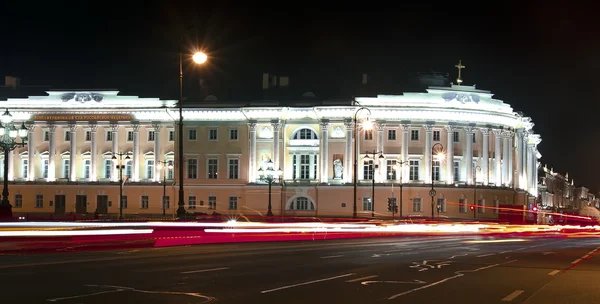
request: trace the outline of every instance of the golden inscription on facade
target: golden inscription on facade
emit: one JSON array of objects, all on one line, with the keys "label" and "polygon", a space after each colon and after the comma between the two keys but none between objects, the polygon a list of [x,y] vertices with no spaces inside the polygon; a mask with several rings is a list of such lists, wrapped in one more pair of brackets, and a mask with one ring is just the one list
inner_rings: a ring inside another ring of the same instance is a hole
[{"label": "golden inscription on facade", "polygon": [[69,114],[55,114],[57,115],[49,114],[40,114],[32,116],[34,121],[130,121],[134,120],[133,115],[125,114]]}]

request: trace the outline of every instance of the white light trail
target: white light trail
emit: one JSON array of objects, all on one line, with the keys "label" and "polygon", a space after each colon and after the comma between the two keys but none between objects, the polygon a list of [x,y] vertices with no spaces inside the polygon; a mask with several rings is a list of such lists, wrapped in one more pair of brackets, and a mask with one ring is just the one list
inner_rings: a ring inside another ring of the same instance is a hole
[{"label": "white light trail", "polygon": [[60,231],[46,230],[34,230],[12,231],[0,231],[0,236],[16,237],[21,236],[25,236],[29,237],[34,236],[88,236],[111,235],[119,235],[142,234],[149,234],[153,232],[153,229],[108,229],[104,230],[64,230]]}]

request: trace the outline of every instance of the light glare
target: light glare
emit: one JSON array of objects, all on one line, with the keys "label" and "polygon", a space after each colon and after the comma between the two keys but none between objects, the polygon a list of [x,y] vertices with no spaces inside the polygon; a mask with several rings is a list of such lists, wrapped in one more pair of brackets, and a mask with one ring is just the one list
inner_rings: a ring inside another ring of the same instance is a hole
[{"label": "light glare", "polygon": [[201,52],[196,52],[193,56],[192,58],[195,63],[198,64],[202,64],[206,62],[208,58],[208,57],[205,53]]}]

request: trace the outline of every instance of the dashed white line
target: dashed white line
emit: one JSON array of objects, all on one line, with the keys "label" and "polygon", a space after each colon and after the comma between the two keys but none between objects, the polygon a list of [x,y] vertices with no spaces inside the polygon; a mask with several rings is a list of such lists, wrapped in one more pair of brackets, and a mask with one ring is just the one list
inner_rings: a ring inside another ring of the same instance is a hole
[{"label": "dashed white line", "polygon": [[506,250],[508,251],[503,251],[499,253],[502,254],[512,252],[512,250]]},{"label": "dashed white line", "polygon": [[355,282],[365,280],[367,280],[373,278],[378,277],[378,275],[370,275],[372,276],[368,276],[354,279],[345,281],[346,282],[350,282],[348,283]]},{"label": "dashed white line", "polygon": [[582,260],[580,259],[576,259],[576,260],[571,263],[571,264],[575,264],[580,262]]},{"label": "dashed white line", "polygon": [[343,255],[331,255],[333,256],[329,256],[319,257],[322,259],[327,259],[334,258],[343,257]]},{"label": "dashed white line", "polygon": [[495,253],[489,253],[491,254],[486,254],[475,256],[479,258],[480,257],[484,257],[496,255]]},{"label": "dashed white line", "polygon": [[229,269],[229,267],[223,267],[219,268],[207,269],[200,270],[186,271],[180,273],[182,274],[189,274],[196,273],[209,272],[223,270]]},{"label": "dashed white line", "polygon": [[548,274],[548,275],[553,276],[561,271],[559,270],[555,270],[549,273]]},{"label": "dashed white line", "polygon": [[520,295],[525,291],[523,290],[515,290],[515,291],[503,298],[501,301],[511,301]]},{"label": "dashed white line", "polygon": [[268,290],[261,291],[261,293],[268,293],[276,291],[295,287],[307,285],[336,279],[351,276],[356,274],[354,273],[347,273],[349,274],[345,274],[337,276],[321,279],[290,285],[284,286]]}]

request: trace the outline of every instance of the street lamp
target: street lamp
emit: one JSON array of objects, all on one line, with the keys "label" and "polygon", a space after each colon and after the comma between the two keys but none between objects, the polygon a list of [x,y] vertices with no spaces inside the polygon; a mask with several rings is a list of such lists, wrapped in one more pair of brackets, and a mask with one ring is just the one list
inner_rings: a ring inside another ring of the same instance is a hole
[{"label": "street lamp", "polygon": [[[432,148],[431,159],[431,189],[429,193],[431,197],[431,218],[434,219],[435,217],[434,213],[435,207],[434,200],[436,193],[434,189],[435,178],[434,177],[434,153],[441,165],[441,162],[445,157],[444,153],[442,152],[444,148],[442,144],[438,143],[436,143]],[[437,151],[436,148],[438,146],[440,147]],[[442,166],[437,166],[439,168]],[[438,171],[438,175],[439,177],[439,173]]]},{"label": "street lamp", "polygon": [[474,200],[473,205],[474,203],[473,214],[475,220],[477,216],[476,215],[478,207],[477,194],[476,195],[477,183],[477,171],[481,171],[481,167],[480,166],[476,166],[473,168],[473,172],[474,190]]},{"label": "street lamp", "polygon": [[129,153],[114,153],[112,158],[113,162],[118,160],[117,166],[116,164],[116,169],[119,170],[119,220],[123,220],[123,183],[124,185],[123,176],[123,170],[126,166],[123,163],[123,157],[125,156],[124,160],[130,160],[130,158]]},{"label": "street lamp", "polygon": [[373,154],[373,164],[371,177],[372,181],[372,194],[371,198],[372,204],[371,209],[372,213],[372,217],[374,217],[375,202],[374,198],[375,190],[375,170],[379,168],[379,165],[375,163],[376,159],[375,157],[378,153],[379,155],[378,160],[380,161],[386,158],[384,156],[382,151],[377,152],[373,151],[374,152],[369,152],[365,155],[364,159],[370,159],[369,154]]},{"label": "street lamp", "polygon": [[157,168],[162,171],[163,167],[164,168],[168,169],[164,171],[163,176],[163,187],[162,206],[163,216],[167,215],[166,214],[166,184],[167,170],[172,170],[173,166],[172,162],[166,161],[158,161]]},{"label": "street lamp", "polygon": [[[358,172],[358,139],[357,135],[358,131],[358,114],[363,110],[367,110],[370,118],[371,112],[368,108],[361,106],[355,113],[353,118],[354,122],[354,126],[353,139],[355,144],[354,155],[353,176],[354,174],[353,181],[353,195],[354,199],[353,208],[353,218],[357,218],[357,194]],[[368,130],[373,129],[373,124],[368,118],[363,125],[363,129]]]},{"label": "street lamp", "polygon": [[[180,52],[179,57],[179,101],[178,103],[179,111],[178,142],[178,155],[179,177],[179,182],[178,205],[177,214],[178,218],[184,217],[186,213],[184,206],[184,176],[183,169],[184,165],[183,154],[183,143],[184,139],[183,132],[184,128],[183,127],[183,53]],[[197,64],[203,64],[207,62],[208,58],[207,54],[200,52],[196,52],[192,57],[193,61]]]},{"label": "street lamp", "polygon": [[[0,146],[4,151],[4,174],[2,198],[0,205],[0,218],[7,219],[12,219],[12,206],[9,201],[8,180],[8,165],[9,153],[16,148],[25,146],[27,142],[27,129],[23,123],[19,129],[16,128],[13,122],[13,118],[7,108],[5,112],[0,118],[1,121],[0,126]],[[17,137],[20,138],[20,142],[17,142]]]},{"label": "street lamp", "polygon": [[267,182],[269,187],[268,190],[268,209],[267,216],[273,216],[271,199],[272,183],[279,178],[283,174],[281,169],[273,170],[273,164],[272,160],[267,161],[267,166],[264,171],[261,167],[258,171],[259,176],[261,181]]},{"label": "street lamp", "polygon": [[398,211],[399,213],[399,218],[402,218],[402,204],[403,184],[403,180],[402,176],[403,172],[403,166],[407,165],[410,161],[397,161],[393,168],[395,170],[400,172],[399,180],[400,184],[400,194]]}]

